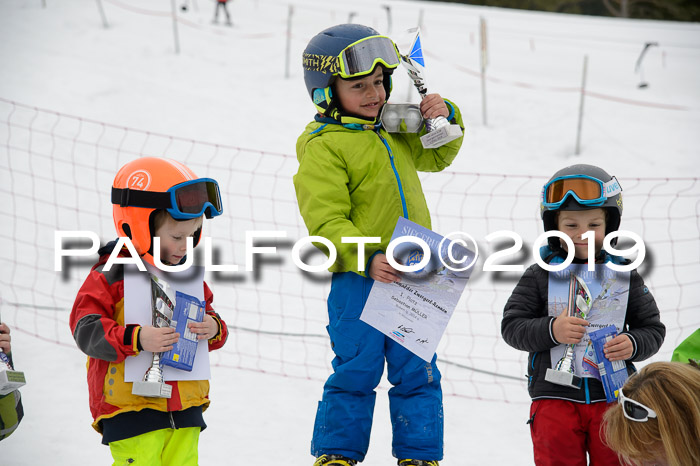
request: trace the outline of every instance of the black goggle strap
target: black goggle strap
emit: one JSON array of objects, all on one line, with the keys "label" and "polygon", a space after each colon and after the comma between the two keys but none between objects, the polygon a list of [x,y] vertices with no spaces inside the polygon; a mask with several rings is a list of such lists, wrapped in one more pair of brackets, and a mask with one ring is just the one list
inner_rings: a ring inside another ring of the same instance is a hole
[{"label": "black goggle strap", "polygon": [[171,195],[169,192],[157,192],[137,190],[132,190],[128,188],[121,189],[113,187],[111,197],[112,204],[117,204],[121,207],[138,207],[143,208],[166,209],[172,208]]}]

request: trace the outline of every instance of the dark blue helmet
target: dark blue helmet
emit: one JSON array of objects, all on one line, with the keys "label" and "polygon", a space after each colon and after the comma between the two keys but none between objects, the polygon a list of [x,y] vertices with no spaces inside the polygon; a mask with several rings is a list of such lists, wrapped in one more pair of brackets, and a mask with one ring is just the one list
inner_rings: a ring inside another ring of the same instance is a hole
[{"label": "dark blue helmet", "polygon": [[341,24],[329,28],[321,32],[311,39],[303,53],[304,80],[310,96],[319,113],[330,116],[337,110],[337,102],[334,98],[331,88],[336,75],[347,79],[371,74],[377,65],[382,65],[384,72],[384,85],[388,99],[391,89],[391,74],[399,63],[398,51],[390,38],[381,35],[372,28],[357,24]]}]

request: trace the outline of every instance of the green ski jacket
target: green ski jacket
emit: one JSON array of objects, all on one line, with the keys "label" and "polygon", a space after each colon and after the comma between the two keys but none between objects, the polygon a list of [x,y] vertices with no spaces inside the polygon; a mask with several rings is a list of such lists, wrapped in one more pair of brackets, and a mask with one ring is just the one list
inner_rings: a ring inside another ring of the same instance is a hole
[{"label": "green ski jacket", "polygon": [[[341,125],[326,118],[309,123],[297,142],[297,156],[300,166],[293,180],[300,211],[311,236],[320,236],[332,241],[338,256],[328,271],[335,272],[353,271],[366,277],[358,263],[358,244],[341,242],[341,237],[381,237],[379,242],[364,245],[364,264],[366,272],[373,254],[386,249],[398,219],[402,216],[429,229],[431,225],[429,212],[417,171],[438,172],[449,166],[456,156],[463,141],[463,136],[436,149],[423,149],[419,136],[425,133],[389,133],[372,125]],[[461,115],[458,108],[450,102],[446,102],[452,113],[450,121],[463,127]],[[329,250],[320,243],[313,243],[328,256]]]}]

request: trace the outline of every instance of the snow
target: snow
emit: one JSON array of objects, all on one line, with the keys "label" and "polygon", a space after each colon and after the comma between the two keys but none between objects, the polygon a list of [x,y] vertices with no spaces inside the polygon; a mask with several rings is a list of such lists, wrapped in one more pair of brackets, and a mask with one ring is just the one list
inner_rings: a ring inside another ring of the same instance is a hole
[{"label": "snow", "polygon": [[[392,31],[388,31],[386,11],[376,1],[356,0],[351,5],[317,0],[228,2],[235,26],[213,25],[214,1],[190,0],[188,12],[178,12],[180,54],[175,54],[169,1],[101,0],[110,27],[104,29],[96,2],[73,0],[49,1],[5,0],[0,8],[0,98],[98,122],[221,145],[293,156],[270,173],[292,176],[296,138],[314,112],[304,86],[299,60],[306,42],[323,28],[353,19],[396,37],[421,20],[429,89],[455,101],[463,111],[466,133],[461,153],[447,172],[425,178],[433,216],[449,211],[448,201],[464,188],[449,186],[450,173],[532,175],[531,188],[563,166],[578,162],[598,164],[617,176],[623,185],[656,191],[655,179],[697,177],[700,136],[700,24],[583,17],[428,2],[391,1]],[[15,366],[27,374],[28,385],[22,389],[26,416],[17,432],[0,444],[1,465],[109,464],[112,458],[90,426],[84,358],[71,342],[65,312],[41,311],[30,314],[7,304],[25,293],[5,284],[13,270],[33,287],[42,287],[41,277],[25,277],[24,258],[37,255],[50,271],[54,239],[51,232],[16,245],[17,262],[8,261],[1,284],[3,320],[12,325]],[[310,377],[232,362],[250,339],[238,331],[225,354],[212,357],[212,407],[204,414],[209,427],[200,437],[200,464],[267,464],[280,458],[290,464],[311,464],[309,441],[322,384],[316,371]],[[464,395],[459,384],[445,386],[445,465],[532,464],[526,389],[521,382],[513,388],[494,383],[493,392],[509,401],[486,401],[490,394]],[[674,313],[667,342],[655,359],[669,359],[672,348],[697,327],[697,284],[690,283],[684,296],[654,296],[684,310]],[[650,259],[659,268],[671,261],[691,278],[697,273],[697,209],[676,203],[677,217],[689,216],[690,227],[682,250],[660,251]],[[379,391],[367,466],[393,464],[385,381]],[[644,230],[645,239],[665,236],[666,226],[664,207],[636,197],[633,189],[625,207],[633,211],[630,231]],[[93,227],[104,240],[112,237],[108,206],[82,195],[79,227]],[[483,125],[479,71],[479,17],[487,20],[489,53],[487,70],[488,124]],[[267,274],[252,291],[242,282],[235,303],[243,308],[274,306],[274,298],[256,292],[280,278]],[[525,372],[521,354],[495,342],[490,364],[517,376]],[[588,55],[587,90],[580,156],[574,156],[583,58]],[[279,216],[296,214],[289,185],[269,194],[263,186],[251,186],[259,206],[279,198],[288,203]],[[59,284],[49,302],[71,306],[75,281],[87,273],[85,263]],[[484,325],[492,334],[498,327],[498,315],[457,315],[452,325]],[[399,70],[394,76],[393,102],[417,101],[417,95]],[[645,42],[659,42],[649,50],[642,65],[649,87],[641,90],[634,66]],[[450,339],[446,355],[471,350],[479,339]],[[289,7],[293,5],[289,77],[285,77],[286,30]],[[318,311],[306,331],[323,333],[323,302],[310,300]],[[45,167],[28,166],[28,185],[41,185]],[[34,206],[30,198],[3,193],[2,204]],[[537,201],[530,189],[512,187],[534,213]],[[486,218],[486,232],[496,231],[500,221],[477,209],[474,218]],[[15,225],[0,225],[3,238],[26,227],[22,216]],[[264,314],[250,324],[272,324],[286,317]],[[116,167],[101,167],[99,183],[110,182]],[[303,349],[328,355],[326,339]],[[436,205],[435,183],[446,183],[443,204]],[[79,190],[64,196],[53,194],[61,202],[77,204]],[[310,294],[326,285],[305,281],[302,287]],[[228,291],[213,285],[215,296],[225,304]],[[240,213],[232,230],[244,230],[246,213]],[[34,208],[24,217],[60,215]],[[0,124],[0,141],[12,141],[7,126]],[[208,173],[233,185],[245,181]],[[211,235],[227,231],[214,221]],[[655,283],[665,284],[665,273],[652,276]],[[690,181],[687,191],[696,197],[699,189]],[[649,204],[642,219],[637,201]],[[73,229],[61,214],[60,229]],[[473,278],[473,285],[484,285],[484,276]],[[250,313],[235,321],[243,328]],[[3,164],[2,185],[10,182]],[[84,219],[93,211],[97,220]]]}]

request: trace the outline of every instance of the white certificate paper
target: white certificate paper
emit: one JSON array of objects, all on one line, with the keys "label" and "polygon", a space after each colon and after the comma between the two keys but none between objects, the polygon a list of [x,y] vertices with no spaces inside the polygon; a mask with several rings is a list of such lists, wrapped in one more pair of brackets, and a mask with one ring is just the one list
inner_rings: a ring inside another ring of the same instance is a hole
[{"label": "white certificate paper", "polygon": [[[192,266],[187,271],[173,273],[165,272],[150,265],[145,264],[149,273],[139,271],[136,266],[127,264],[124,268],[124,324],[138,324],[142,326],[152,326],[151,299],[151,282],[149,272],[165,280],[174,290],[196,297],[200,300],[204,300],[204,289],[203,284],[204,268],[200,266]],[[186,371],[162,365],[164,381],[183,380],[207,380],[211,379],[210,370],[208,344],[207,340],[199,340],[192,371]],[[125,359],[125,382],[133,382],[141,380],[152,361],[152,352],[142,351],[136,356],[130,356]]]},{"label": "white certificate paper", "polygon": [[[447,258],[450,241],[446,240],[441,244],[443,237],[436,233],[401,217],[398,221],[391,240],[401,236],[416,236],[427,243],[431,251],[431,260],[421,271],[401,273],[401,282],[387,284],[375,281],[361,315],[360,319],[394,340],[424,360],[430,362],[433,356],[470,276],[471,268],[464,271],[454,271],[444,265],[451,263]],[[419,247],[412,243],[403,243],[394,250],[394,260],[408,266],[407,259],[415,255]],[[452,257],[458,261],[464,260],[465,266],[473,261],[474,253],[455,242],[452,246]]]}]

